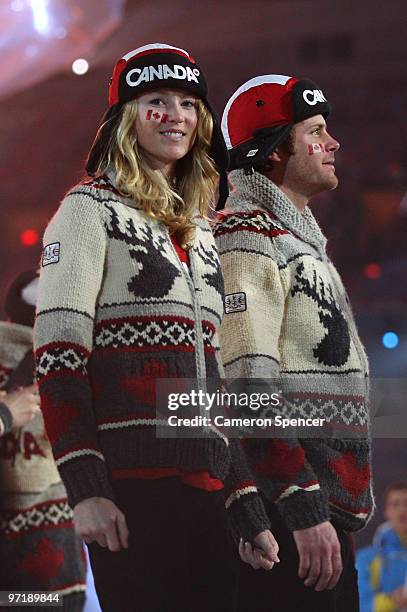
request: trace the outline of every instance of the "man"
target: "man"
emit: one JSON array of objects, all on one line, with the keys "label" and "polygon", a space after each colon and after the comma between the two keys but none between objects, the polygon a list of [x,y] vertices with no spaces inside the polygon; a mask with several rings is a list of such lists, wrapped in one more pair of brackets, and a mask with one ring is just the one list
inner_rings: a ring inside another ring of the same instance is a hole
[{"label": "man", "polygon": [[399,610],[407,610],[407,481],[403,482],[394,482],[388,486],[385,493],[384,512],[387,522],[381,525],[377,530],[373,541],[373,545],[360,550],[357,555],[357,565],[360,594],[361,612],[395,612]]},{"label": "man", "polygon": [[[322,424],[321,429],[307,427],[300,437],[292,428],[290,436],[283,439],[270,435],[268,439],[244,439],[244,445],[272,520],[272,527],[280,546],[280,563],[271,574],[241,567],[238,610],[322,612],[358,610],[357,584],[352,544],[347,532],[361,529],[370,517],[373,506],[370,477],[370,446],[368,430],[368,365],[366,355],[358,335],[344,287],[326,252],[326,240],[307,205],[313,195],[336,188],[338,183],[334,163],[339,144],[328,132],[326,122],[330,108],[322,91],[312,81],[277,75],[266,75],[249,80],[232,95],[224,111],[222,128],[231,157],[232,171],[229,176],[233,189],[215,231],[225,282],[225,315],[221,335],[222,354],[227,377],[251,390],[283,389],[282,415]],[[249,543],[240,547],[242,559],[252,550]]]}]

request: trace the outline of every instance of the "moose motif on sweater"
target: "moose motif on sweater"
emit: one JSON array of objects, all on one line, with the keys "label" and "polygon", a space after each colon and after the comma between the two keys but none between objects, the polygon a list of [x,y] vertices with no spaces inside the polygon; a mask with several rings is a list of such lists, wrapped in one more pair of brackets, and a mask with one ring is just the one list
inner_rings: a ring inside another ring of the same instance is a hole
[{"label": "moose motif on sweater", "polygon": [[313,350],[314,357],[321,363],[327,366],[342,366],[347,362],[350,352],[350,335],[348,325],[334,297],[331,285],[327,286],[323,279],[317,275],[315,268],[313,272],[312,282],[304,273],[304,262],[299,262],[296,268],[295,283],[291,291],[291,295],[294,296],[298,293],[304,294],[315,302],[318,306],[319,320],[327,331],[324,337]]},{"label": "moose motif on sweater", "polygon": [[223,274],[222,274],[219,260],[214,249],[206,250],[201,241],[199,241],[197,248],[197,252],[199,256],[208,268],[210,270],[214,270],[206,272],[203,276],[209,286],[213,287],[220,295],[223,300],[224,292]]},{"label": "moose motif on sweater", "polygon": [[127,285],[130,292],[139,297],[163,297],[170,291],[176,278],[181,276],[181,272],[173,265],[165,255],[165,249],[167,242],[163,236],[154,236],[151,227],[146,223],[135,226],[132,218],[120,219],[116,211],[110,205],[104,204],[109,212],[109,222],[107,226],[107,232],[108,236],[125,242],[129,247],[129,254],[137,263],[138,272],[129,281]]}]

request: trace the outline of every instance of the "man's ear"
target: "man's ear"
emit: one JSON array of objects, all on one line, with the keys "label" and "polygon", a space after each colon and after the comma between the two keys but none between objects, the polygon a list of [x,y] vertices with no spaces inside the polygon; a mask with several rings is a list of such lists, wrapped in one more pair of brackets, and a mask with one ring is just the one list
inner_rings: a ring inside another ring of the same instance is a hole
[{"label": "man's ear", "polygon": [[279,147],[277,147],[268,157],[269,160],[272,161],[277,162],[281,162],[282,160],[280,153]]}]

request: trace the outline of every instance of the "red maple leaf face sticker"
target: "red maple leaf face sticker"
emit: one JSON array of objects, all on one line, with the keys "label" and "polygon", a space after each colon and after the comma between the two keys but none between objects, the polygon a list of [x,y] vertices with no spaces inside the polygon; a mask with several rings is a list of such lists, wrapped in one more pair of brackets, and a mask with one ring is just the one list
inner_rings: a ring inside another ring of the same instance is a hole
[{"label": "red maple leaf face sticker", "polygon": [[157,111],[153,112],[153,109],[149,109],[146,114],[146,120],[154,120],[161,123],[165,123],[167,121],[168,115],[169,114],[164,113],[160,113]]},{"label": "red maple leaf face sticker", "polygon": [[330,458],[329,463],[329,468],[335,472],[338,476],[342,486],[352,497],[354,501],[362,493],[368,488],[371,475],[369,465],[365,465],[361,468],[358,467],[357,460],[350,450],[342,454],[342,456],[337,459]]},{"label": "red maple leaf face sticker", "polygon": [[49,539],[44,537],[40,540],[34,553],[26,555],[20,563],[20,568],[25,572],[31,575],[37,581],[39,585],[47,585],[58,573],[64,562],[64,554],[63,550],[55,548],[53,544]]},{"label": "red maple leaf face sticker", "polygon": [[43,413],[46,426],[46,431],[51,444],[55,443],[61,436],[65,434],[72,423],[79,418],[80,412],[79,407],[63,401],[58,403],[58,404],[53,401],[50,395],[45,394],[41,396],[41,409]]},{"label": "red maple leaf face sticker", "polygon": [[294,479],[304,467],[305,455],[304,449],[299,446],[290,448],[287,442],[279,440],[271,440],[265,457],[258,463],[254,467],[256,474],[272,478],[286,482]]}]

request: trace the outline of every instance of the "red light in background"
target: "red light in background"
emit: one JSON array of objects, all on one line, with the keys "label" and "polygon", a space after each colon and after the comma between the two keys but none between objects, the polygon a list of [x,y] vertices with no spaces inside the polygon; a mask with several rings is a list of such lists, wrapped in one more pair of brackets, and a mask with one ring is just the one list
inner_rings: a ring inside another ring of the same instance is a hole
[{"label": "red light in background", "polygon": [[23,231],[20,235],[20,242],[21,242],[23,246],[28,247],[34,246],[38,241],[39,237],[37,231],[33,229],[28,229]]},{"label": "red light in background", "polygon": [[381,275],[381,267],[379,264],[373,263],[369,263],[371,264],[366,265],[364,269],[364,275],[368,278],[373,280],[378,279]]}]

